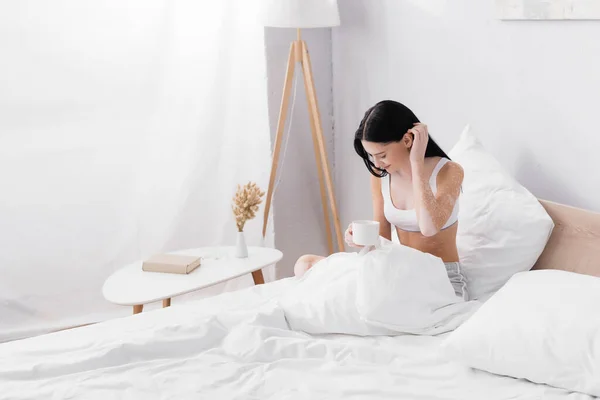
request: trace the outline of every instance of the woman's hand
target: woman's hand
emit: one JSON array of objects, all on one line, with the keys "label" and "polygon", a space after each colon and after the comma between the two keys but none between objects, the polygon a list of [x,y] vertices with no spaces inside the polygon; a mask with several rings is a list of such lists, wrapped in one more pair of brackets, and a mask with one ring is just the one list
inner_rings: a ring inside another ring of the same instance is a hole
[{"label": "woman's hand", "polygon": [[415,123],[413,128],[407,132],[413,134],[413,142],[410,153],[410,160],[411,164],[422,163],[424,162],[425,154],[429,138],[427,125],[420,123]]},{"label": "woman's hand", "polygon": [[362,248],[363,246],[355,244],[353,240],[352,224],[350,224],[347,229],[345,233],[345,241],[348,246],[356,248]]}]

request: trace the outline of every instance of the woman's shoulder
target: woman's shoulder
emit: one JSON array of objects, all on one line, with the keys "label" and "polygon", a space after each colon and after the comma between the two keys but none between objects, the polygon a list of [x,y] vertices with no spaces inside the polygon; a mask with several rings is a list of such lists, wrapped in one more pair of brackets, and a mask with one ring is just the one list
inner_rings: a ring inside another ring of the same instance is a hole
[{"label": "woman's shoulder", "polygon": [[380,190],[382,186],[382,183],[383,177],[377,177],[371,174],[370,175],[370,183],[371,189],[376,190]]},{"label": "woman's shoulder", "polygon": [[444,173],[448,175],[464,175],[464,170],[462,166],[458,163],[449,159],[445,159],[447,160],[440,170],[440,174]]},{"label": "woman's shoulder", "polygon": [[464,177],[464,170],[462,166],[458,163],[454,161],[447,159],[444,165],[439,170],[437,179],[438,183],[445,183],[450,186],[454,186],[458,187],[462,184]]},{"label": "woman's shoulder", "polygon": [[427,157],[426,170],[429,170],[432,174],[435,170],[437,174],[447,174],[451,175],[455,174],[459,174],[463,172],[463,168],[460,164],[445,157],[435,156],[433,157]]}]

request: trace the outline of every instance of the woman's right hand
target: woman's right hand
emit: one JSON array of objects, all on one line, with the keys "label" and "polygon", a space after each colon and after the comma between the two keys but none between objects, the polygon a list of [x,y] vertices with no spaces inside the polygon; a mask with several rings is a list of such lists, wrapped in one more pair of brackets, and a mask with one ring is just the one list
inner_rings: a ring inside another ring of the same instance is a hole
[{"label": "woman's right hand", "polygon": [[353,239],[352,224],[352,222],[348,227],[345,233],[345,241],[348,246],[356,248],[360,248],[365,247],[354,243]]}]

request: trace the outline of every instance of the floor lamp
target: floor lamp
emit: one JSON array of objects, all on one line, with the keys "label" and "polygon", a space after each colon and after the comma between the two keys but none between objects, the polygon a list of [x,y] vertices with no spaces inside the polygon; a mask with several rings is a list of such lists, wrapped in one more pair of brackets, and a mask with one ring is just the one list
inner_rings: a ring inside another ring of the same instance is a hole
[{"label": "floor lamp", "polygon": [[291,43],[274,147],[270,179],[266,197],[263,226],[263,237],[265,237],[275,181],[288,107],[292,83],[297,63],[301,68],[304,80],[304,86],[308,103],[308,108],[323,210],[329,251],[331,255],[334,251],[328,206],[330,207],[339,251],[344,251],[344,244],[327,156],[310,58],[306,42],[301,39],[301,28],[321,28],[338,26],[340,23],[337,0],[262,0],[261,18],[264,26],[283,28],[297,28],[297,39]]}]

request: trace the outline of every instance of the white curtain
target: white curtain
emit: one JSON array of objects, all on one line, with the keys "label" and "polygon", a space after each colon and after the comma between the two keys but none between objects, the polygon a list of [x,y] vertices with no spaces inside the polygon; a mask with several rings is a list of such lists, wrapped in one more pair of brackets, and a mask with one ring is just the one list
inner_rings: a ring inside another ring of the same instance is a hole
[{"label": "white curtain", "polygon": [[[236,231],[230,203],[237,185],[255,181],[266,191],[270,162],[270,148],[263,30],[256,21],[253,0],[38,0],[0,1],[0,187],[0,342],[129,314],[132,309],[109,304],[100,293],[105,279],[118,268],[157,252],[211,245],[233,245]],[[212,289],[174,299],[174,303],[252,284],[249,276]],[[260,245],[262,214],[245,227],[248,245]],[[274,278],[273,270],[266,270],[266,280]],[[273,245],[272,232],[265,245]]]}]

